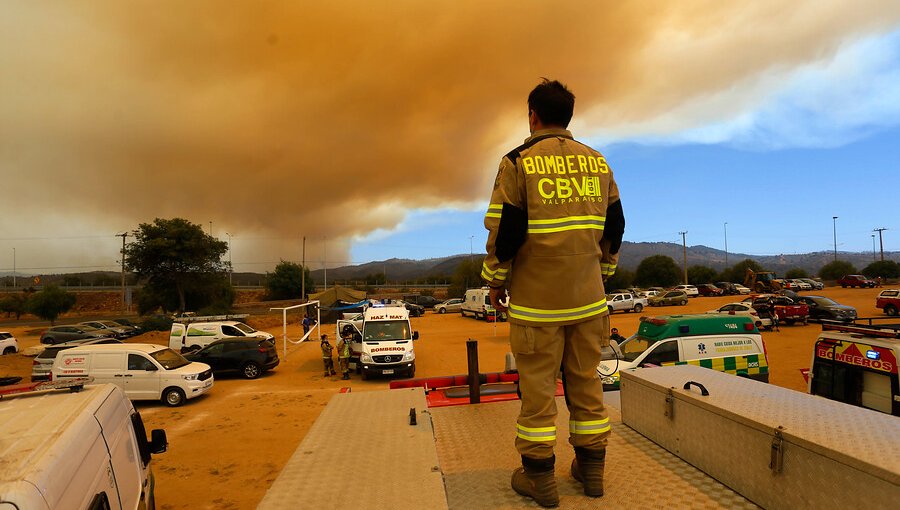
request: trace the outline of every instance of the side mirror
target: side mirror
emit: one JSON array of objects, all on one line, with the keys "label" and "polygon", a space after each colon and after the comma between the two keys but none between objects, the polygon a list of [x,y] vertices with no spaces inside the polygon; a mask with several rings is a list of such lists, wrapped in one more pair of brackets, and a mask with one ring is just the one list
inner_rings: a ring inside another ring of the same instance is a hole
[{"label": "side mirror", "polygon": [[412,337],[413,340],[418,340],[419,336],[419,332],[418,331],[414,331]]},{"label": "side mirror", "polygon": [[163,429],[155,429],[151,431],[151,440],[149,445],[151,453],[156,454],[163,453],[167,451],[167,447],[168,445],[166,433]]}]

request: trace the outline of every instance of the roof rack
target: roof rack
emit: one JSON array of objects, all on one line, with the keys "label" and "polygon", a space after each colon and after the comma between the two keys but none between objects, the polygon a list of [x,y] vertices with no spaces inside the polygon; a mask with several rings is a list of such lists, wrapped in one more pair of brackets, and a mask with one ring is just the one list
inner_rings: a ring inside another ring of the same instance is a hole
[{"label": "roof rack", "polygon": [[202,316],[194,316],[180,317],[173,319],[173,322],[181,323],[185,324],[195,322],[203,322],[218,321],[242,319],[247,318],[250,314],[230,314],[226,315]]},{"label": "roof rack", "polygon": [[850,322],[845,322],[822,319],[822,331],[836,331],[864,335],[862,336],[893,338],[900,339],[900,323],[895,322],[891,323],[876,324],[877,321],[892,320],[897,320],[884,317],[875,317],[871,318],[859,318]]},{"label": "roof rack", "polygon": [[21,395],[66,389],[75,392],[80,391],[85,385],[93,382],[93,377],[86,377],[82,378],[68,378],[64,380],[26,383],[0,387],[0,400],[16,395]]}]

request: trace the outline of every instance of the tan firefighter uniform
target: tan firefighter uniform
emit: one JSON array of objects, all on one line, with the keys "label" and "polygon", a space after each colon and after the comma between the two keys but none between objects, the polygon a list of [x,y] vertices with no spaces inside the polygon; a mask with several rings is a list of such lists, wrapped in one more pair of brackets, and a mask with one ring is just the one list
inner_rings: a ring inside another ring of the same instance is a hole
[{"label": "tan firefighter uniform", "polygon": [[601,153],[574,140],[568,130],[557,128],[536,131],[524,144],[507,154],[501,161],[485,220],[489,234],[482,276],[491,287],[509,286],[510,343],[519,372],[522,401],[516,428],[516,447],[523,457],[551,459],[557,435],[555,393],[557,373],[562,370],[567,403],[570,412],[569,441],[576,448],[594,450],[605,448],[610,428],[602,397],[602,385],[596,372],[602,347],[609,344],[609,321],[603,280],[614,273],[625,224],[614,176]]},{"label": "tan firefighter uniform", "polygon": [[323,355],[324,373],[325,377],[336,374],[334,367],[333,356],[333,352],[334,348],[326,339],[322,339],[321,343],[322,357]]},{"label": "tan firefighter uniform", "polygon": [[343,375],[343,379],[349,379],[349,362],[351,353],[350,352],[351,337],[346,335],[340,339],[337,345],[340,369]]}]

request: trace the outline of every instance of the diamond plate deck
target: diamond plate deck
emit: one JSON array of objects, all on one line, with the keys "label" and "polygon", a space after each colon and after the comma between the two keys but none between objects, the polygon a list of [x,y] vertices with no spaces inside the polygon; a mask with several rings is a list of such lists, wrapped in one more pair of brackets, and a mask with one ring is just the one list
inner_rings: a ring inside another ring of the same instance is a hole
[{"label": "diamond plate deck", "polygon": [[[622,424],[620,414],[615,408],[608,406],[612,428],[608,448],[604,497],[597,499],[584,496],[580,485],[570,477],[569,468],[573,455],[572,449],[563,438],[556,446],[556,471],[561,500],[560,509],[594,509],[604,507],[711,509],[757,508],[754,504]],[[511,471],[521,464],[514,447],[515,421],[519,408],[519,401],[506,402],[432,409],[436,443],[450,510],[541,508],[529,499],[521,497],[510,488]],[[557,419],[559,438],[568,437],[568,415],[563,398],[559,397],[556,402],[560,413]]]},{"label": "diamond plate deck", "polygon": [[[436,452],[430,415],[426,409],[424,391],[420,388],[339,394],[333,397],[275,481],[257,508],[267,510],[311,508],[317,510],[336,509],[447,509],[447,504]],[[418,425],[408,425],[409,408],[417,409]]]}]

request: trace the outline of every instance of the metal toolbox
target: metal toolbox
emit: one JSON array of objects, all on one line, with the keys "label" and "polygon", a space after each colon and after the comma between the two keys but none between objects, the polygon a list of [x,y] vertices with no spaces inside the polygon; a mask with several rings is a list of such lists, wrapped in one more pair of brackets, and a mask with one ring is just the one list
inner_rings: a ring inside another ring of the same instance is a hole
[{"label": "metal toolbox", "polygon": [[681,365],[621,371],[621,407],[623,422],[630,427],[760,506],[771,509],[824,508],[897,508],[900,503],[900,418],[712,370],[690,365]]}]

